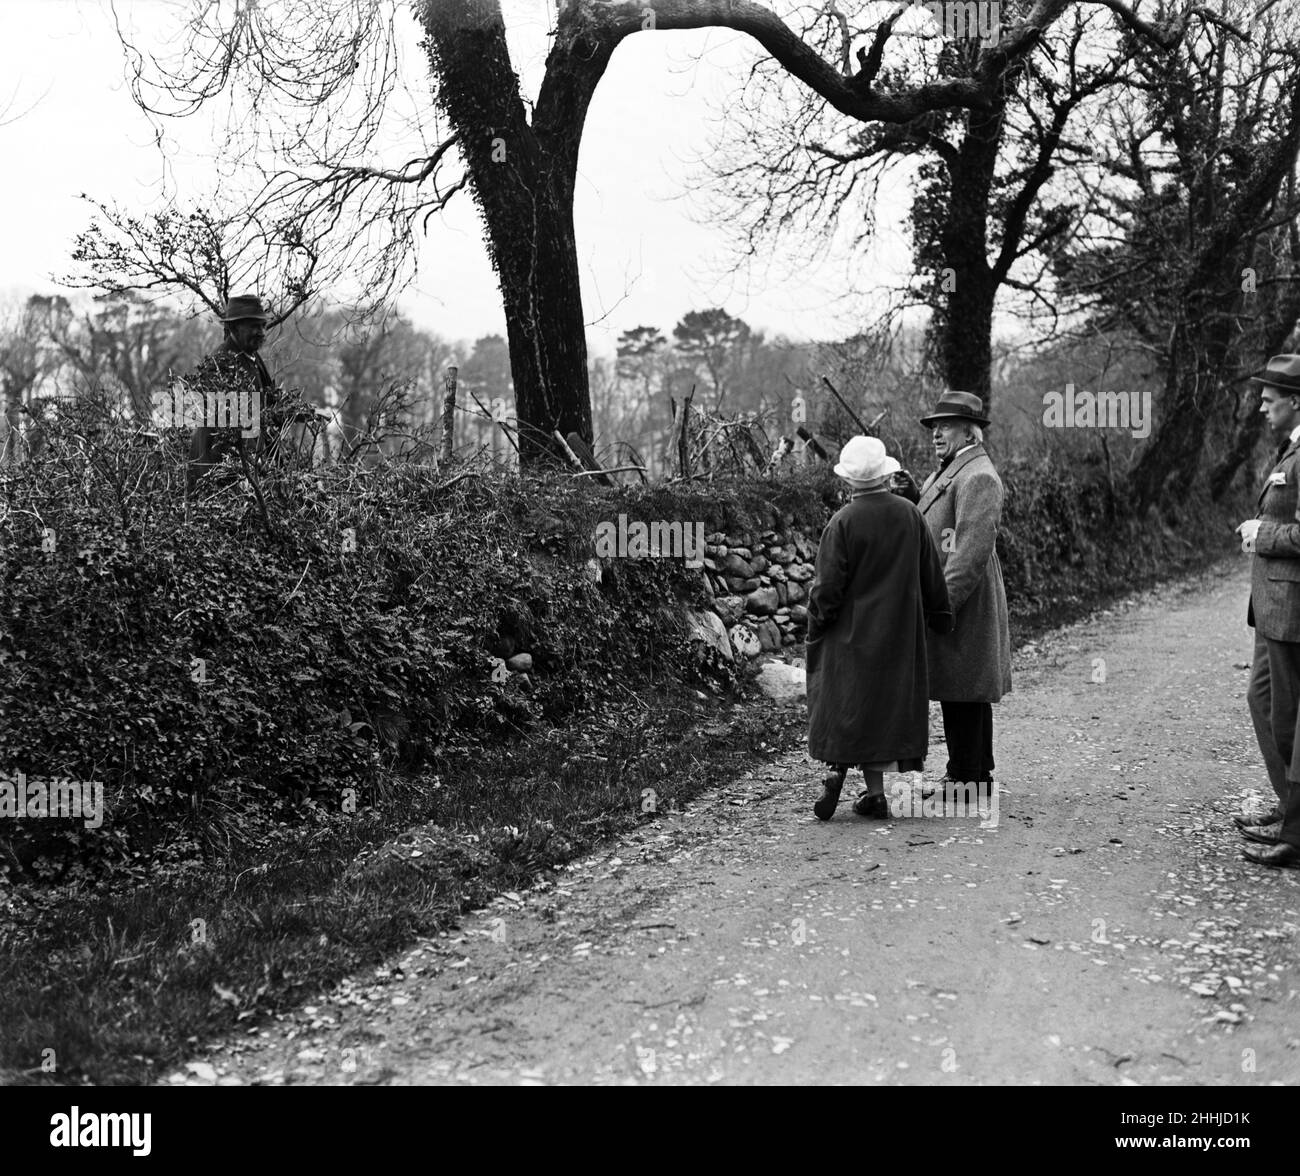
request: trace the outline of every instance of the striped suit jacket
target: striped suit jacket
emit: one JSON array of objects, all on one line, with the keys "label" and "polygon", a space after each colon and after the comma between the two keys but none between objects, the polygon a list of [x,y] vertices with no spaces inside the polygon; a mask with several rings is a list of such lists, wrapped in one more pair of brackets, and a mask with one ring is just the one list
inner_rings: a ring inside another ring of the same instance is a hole
[{"label": "striped suit jacket", "polygon": [[1263,637],[1277,641],[1300,642],[1300,442],[1292,442],[1271,471],[1260,493],[1258,517],[1262,520],[1256,539],[1256,550],[1252,562],[1252,579],[1247,621]]}]

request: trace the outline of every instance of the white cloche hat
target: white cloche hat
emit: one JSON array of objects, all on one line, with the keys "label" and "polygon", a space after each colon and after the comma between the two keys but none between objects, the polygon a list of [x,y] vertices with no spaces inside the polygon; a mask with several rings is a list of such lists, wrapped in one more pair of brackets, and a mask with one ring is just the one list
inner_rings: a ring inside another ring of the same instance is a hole
[{"label": "white cloche hat", "polygon": [[862,435],[853,436],[843,447],[833,471],[836,475],[852,482],[871,482],[887,477],[901,468],[897,460],[887,455],[884,444],[879,438]]}]

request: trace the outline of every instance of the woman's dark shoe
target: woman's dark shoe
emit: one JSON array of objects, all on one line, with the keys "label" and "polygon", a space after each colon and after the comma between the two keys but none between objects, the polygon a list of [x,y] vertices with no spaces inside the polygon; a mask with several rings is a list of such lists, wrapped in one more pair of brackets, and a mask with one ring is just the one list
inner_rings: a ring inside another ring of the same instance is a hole
[{"label": "woman's dark shoe", "polygon": [[887,797],[883,794],[873,795],[863,792],[853,804],[853,811],[858,815],[867,818],[885,820],[890,819],[890,815]]},{"label": "woman's dark shoe", "polygon": [[832,817],[837,807],[846,773],[840,771],[831,773],[823,780],[823,793],[814,806],[814,813],[820,820],[827,821]]}]

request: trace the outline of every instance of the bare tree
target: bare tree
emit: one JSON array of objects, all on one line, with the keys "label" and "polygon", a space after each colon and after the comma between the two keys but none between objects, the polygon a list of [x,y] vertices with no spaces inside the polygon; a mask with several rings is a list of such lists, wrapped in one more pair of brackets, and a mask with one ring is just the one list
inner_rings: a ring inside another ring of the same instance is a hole
[{"label": "bare tree", "polygon": [[305,234],[302,225],[286,218],[269,225],[257,208],[219,215],[209,203],[186,212],[175,206],[142,217],[84,196],[97,210],[88,228],[77,236],[71,257],[78,268],[61,280],[69,287],[99,289],[117,297],[137,293],[187,293],[215,314],[220,314],[233,293],[259,293],[272,308],[272,326],[283,322],[313,295],[328,275],[318,273],[322,243]]},{"label": "bare tree", "polygon": [[[788,77],[767,63],[752,71],[744,96],[729,112],[710,164],[719,222],[734,226],[740,265],[760,255],[770,242],[801,230],[810,247],[807,260],[821,260],[847,232],[852,246],[864,246],[875,233],[875,209],[884,180],[908,174],[914,193],[910,217],[915,276],[884,305],[881,317],[892,321],[910,306],[927,307],[936,368],[948,386],[975,392],[990,403],[994,312],[1008,294],[1023,317],[1045,317],[1048,337],[1057,325],[1053,263],[1093,199],[1087,184],[1063,182],[1061,173],[1078,177],[1092,150],[1089,132],[1110,91],[1130,76],[1130,62],[1140,41],[1164,53],[1180,41],[1193,11],[1162,4],[1152,20],[1138,20],[1126,3],[1065,0],[1025,0],[1001,5],[1001,20],[1010,24],[996,39],[936,24],[920,7],[900,4],[881,22],[876,4],[837,5],[804,8],[805,39],[846,61],[853,42],[872,34],[868,53],[886,84],[901,87],[923,76],[980,85],[982,102],[921,111],[909,119],[864,118],[790,85]],[[890,67],[883,66],[886,51],[897,44]],[[788,113],[773,119],[774,103]]]}]

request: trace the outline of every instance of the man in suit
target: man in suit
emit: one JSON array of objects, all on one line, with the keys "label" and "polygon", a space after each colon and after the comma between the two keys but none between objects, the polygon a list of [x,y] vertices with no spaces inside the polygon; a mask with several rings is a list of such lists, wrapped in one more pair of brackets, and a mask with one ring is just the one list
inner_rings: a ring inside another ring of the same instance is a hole
[{"label": "man in suit", "polygon": [[1252,579],[1247,621],[1255,630],[1254,657],[1247,699],[1256,735],[1278,803],[1263,814],[1235,818],[1245,837],[1255,844],[1242,851],[1249,861],[1275,867],[1300,868],[1300,635],[1300,355],[1284,355],[1271,358],[1265,368],[1250,378],[1261,386],[1261,409],[1273,430],[1283,438],[1278,458],[1259,496],[1259,516],[1239,525],[1243,551],[1252,554]]},{"label": "man in suit", "polygon": [[940,468],[926,480],[917,504],[940,551],[946,585],[955,621],[950,634],[931,634],[927,642],[930,699],[940,701],[949,758],[943,784],[992,784],[994,766],[992,705],[1011,690],[1009,621],[1003,578],[995,546],[1003,502],[1003,485],[984,448],[982,428],[990,423],[979,396],[961,391],[946,391],[921,425],[931,429]]}]

